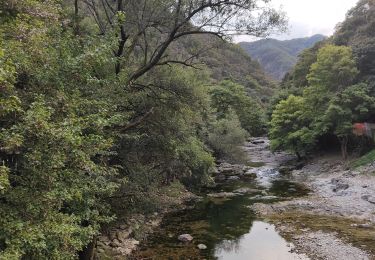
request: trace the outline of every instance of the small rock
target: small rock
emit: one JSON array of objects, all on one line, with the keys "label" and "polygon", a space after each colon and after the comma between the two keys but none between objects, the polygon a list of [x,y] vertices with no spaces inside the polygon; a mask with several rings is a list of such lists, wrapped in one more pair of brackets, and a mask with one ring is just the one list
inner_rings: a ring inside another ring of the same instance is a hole
[{"label": "small rock", "polygon": [[373,196],[369,195],[363,195],[361,198],[364,200],[369,202],[370,203],[375,204],[375,198]]},{"label": "small rock", "polygon": [[121,242],[117,239],[115,239],[109,244],[113,247],[121,247]]},{"label": "small rock", "polygon": [[237,196],[237,194],[232,192],[222,192],[218,193],[212,193],[207,195],[208,197],[217,198],[228,198],[232,197]]},{"label": "small rock", "polygon": [[127,226],[122,224],[122,225],[119,226],[120,229],[124,230],[128,227]]},{"label": "small rock", "polygon": [[130,227],[129,229],[120,231],[117,231],[117,239],[122,242],[129,238],[130,236],[133,232],[133,231]]},{"label": "small rock", "polygon": [[340,190],[345,190],[349,188],[349,184],[344,182],[343,180],[334,178],[332,179],[331,180],[331,184],[333,184],[334,185],[332,189],[333,192],[336,192]]},{"label": "small rock", "polygon": [[249,193],[253,193],[258,192],[258,190],[249,188],[240,188],[235,190],[234,189],[234,193],[245,194]]},{"label": "small rock", "polygon": [[275,196],[270,196],[272,195],[268,196],[264,196],[260,198],[262,199],[269,200],[273,199],[277,199],[279,197]]},{"label": "small rock", "polygon": [[178,236],[178,240],[184,242],[189,242],[193,240],[193,237],[189,234],[183,234]]},{"label": "small rock", "polygon": [[220,182],[226,181],[225,180],[226,178],[224,174],[217,174],[219,175],[215,175],[215,181]]},{"label": "small rock", "polygon": [[263,140],[252,140],[251,143],[254,144],[263,144],[266,142]]},{"label": "small rock", "polygon": [[251,171],[246,171],[243,175],[243,177],[248,178],[252,178],[253,179],[257,178],[257,174],[255,172]]},{"label": "small rock", "polygon": [[369,223],[365,223],[367,224],[351,224],[351,227],[366,228],[364,229],[369,228],[370,228],[373,226]]},{"label": "small rock", "polygon": [[203,244],[198,244],[197,247],[198,249],[203,250],[207,249],[207,246]]},{"label": "small rock", "polygon": [[238,180],[241,179],[237,176],[230,176],[229,175],[228,180],[232,181],[234,180]]}]

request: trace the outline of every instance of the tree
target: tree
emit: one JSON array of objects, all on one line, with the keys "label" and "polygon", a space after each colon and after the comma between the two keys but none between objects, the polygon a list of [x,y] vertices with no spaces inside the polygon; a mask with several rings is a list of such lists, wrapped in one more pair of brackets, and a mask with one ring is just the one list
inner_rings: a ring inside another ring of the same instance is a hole
[{"label": "tree", "polygon": [[211,124],[211,128],[208,135],[208,141],[209,145],[213,148],[217,156],[233,162],[239,162],[243,161],[244,157],[244,153],[241,147],[244,143],[248,134],[241,126],[240,122],[236,114],[231,110],[230,110],[226,116],[218,119]]},{"label": "tree", "polygon": [[276,107],[272,115],[272,118],[270,124],[270,129],[271,147],[273,150],[282,149],[294,152],[300,160],[301,158],[301,154],[314,144],[314,137],[308,128],[309,122],[304,113],[306,109],[305,98],[291,95],[286,100],[282,100]]},{"label": "tree", "polygon": [[345,21],[341,23],[337,26],[335,34],[333,36],[333,42],[337,45],[344,45],[352,48],[355,58],[356,58],[358,67],[360,71],[360,78],[364,81],[371,80],[371,77],[375,76],[375,46],[374,31],[373,29],[375,25],[375,2],[372,0],[361,0],[347,13]]},{"label": "tree", "polygon": [[242,128],[248,131],[251,135],[255,136],[263,134],[265,128],[264,115],[261,107],[257,104],[255,100],[248,96],[243,86],[227,80],[228,81],[222,81],[219,85],[214,87],[210,92],[211,96],[212,107],[216,109],[217,115],[219,119],[222,118],[227,117],[229,111],[232,110],[236,113],[241,123]]},{"label": "tree", "polygon": [[107,49],[100,43],[88,44],[83,51],[70,31],[61,30],[60,15],[61,10],[58,1],[44,2],[30,0],[26,1],[2,1],[5,12],[0,15],[5,23],[1,23],[2,38],[0,56],[0,163],[0,259],[73,259],[86,246],[99,231],[102,224],[107,223],[113,219],[106,199],[118,186],[116,165],[108,165],[109,156],[113,151],[115,133],[108,134],[108,129],[127,118],[118,113],[118,104],[114,97],[122,97],[117,93],[109,101],[107,93],[119,87],[109,76],[105,79],[93,78],[93,68],[100,65],[104,68],[113,61],[106,58]]},{"label": "tree", "polygon": [[[347,108],[338,109],[338,106],[333,105],[335,96],[339,95],[349,87],[354,81],[359,72],[357,68],[350,48],[342,46],[327,45],[319,50],[316,62],[311,65],[310,72],[307,76],[310,86],[305,89],[303,96],[305,97],[307,106],[310,108],[306,116],[311,119],[310,130],[318,137],[324,135],[325,133],[332,132],[339,138],[341,144],[343,157],[346,159],[347,135],[341,134],[347,130],[349,124],[347,120],[349,114]],[[336,131],[332,126],[332,120],[337,120]],[[326,117],[327,114],[336,114],[337,118],[331,117]]]},{"label": "tree", "polygon": [[[204,73],[189,67],[194,67],[194,59],[199,52],[186,51],[181,54],[173,48],[185,35],[208,34],[221,37],[236,32],[263,35],[284,24],[283,16],[262,4],[269,1],[234,1],[116,0],[52,0],[48,1],[30,0],[0,0],[0,163],[0,259],[74,259],[89,244],[105,225],[115,219],[116,207],[126,206],[125,213],[140,209],[145,204],[128,204],[134,198],[152,201],[151,185],[156,189],[175,180],[181,180],[188,184],[202,185],[210,181],[209,170],[215,160],[205,142],[218,128],[209,128],[219,122],[215,118],[211,120],[211,107],[202,80],[209,81]],[[232,125],[230,120],[220,129],[228,130],[227,139],[231,148],[243,141],[246,133],[236,119]]]},{"label": "tree", "polygon": [[[176,63],[190,65],[196,55],[179,59],[169,55],[168,50],[171,45],[184,36],[200,34],[211,34],[221,37],[236,34],[245,34],[257,36],[266,36],[276,29],[283,29],[285,25],[284,15],[270,7],[267,0],[256,1],[250,0],[231,1],[221,0],[161,0],[133,0],[129,1],[117,0],[111,2],[104,0],[83,0],[84,5],[96,22],[99,32],[103,35],[115,33],[119,39],[114,53],[117,60],[116,69],[116,74],[120,73],[124,66],[130,68],[128,80],[133,82],[156,66]],[[128,66],[130,61],[133,66]]]},{"label": "tree", "polygon": [[316,62],[312,64],[310,68],[310,72],[307,76],[308,82],[310,86],[320,86],[324,87],[331,92],[336,93],[351,85],[359,72],[356,66],[355,60],[353,58],[352,52],[351,48],[343,46],[326,45],[319,50]]},{"label": "tree", "polygon": [[341,144],[341,150],[343,158],[347,159],[348,156],[347,151],[347,146],[349,138],[352,133],[353,125],[354,122],[362,122],[368,119],[369,112],[375,108],[375,97],[370,96],[368,86],[364,82],[356,85],[350,86],[336,96],[332,98],[324,115],[324,121],[339,139]]},{"label": "tree", "polygon": [[347,145],[352,128],[353,121],[368,115],[373,105],[373,99],[370,95],[370,88],[365,84],[352,85],[358,73],[350,47],[326,45],[318,51],[317,61],[310,66],[310,73],[306,76],[309,84],[303,91],[302,97],[289,96],[289,98],[279,103],[273,111],[270,130],[273,147],[278,148],[290,149],[296,151],[304,150],[304,147],[312,147],[324,134],[332,134],[339,139],[343,158],[347,159]]}]

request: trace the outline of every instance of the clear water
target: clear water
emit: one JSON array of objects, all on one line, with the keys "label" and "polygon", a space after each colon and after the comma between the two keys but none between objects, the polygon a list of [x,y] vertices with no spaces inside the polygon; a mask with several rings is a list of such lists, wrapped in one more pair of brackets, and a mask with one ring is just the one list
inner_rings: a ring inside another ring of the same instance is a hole
[{"label": "clear water", "polygon": [[[143,246],[134,258],[139,259],[212,259],[235,260],[285,260],[308,259],[304,256],[290,252],[291,246],[284,238],[280,236],[273,226],[257,218],[249,206],[257,202],[267,203],[305,195],[308,191],[302,186],[287,179],[282,178],[276,171],[266,171],[259,169],[258,179],[247,182],[239,181],[224,183],[210,192],[232,191],[238,188],[246,187],[258,189],[258,192],[228,199],[214,199],[206,197],[203,201],[197,202],[188,209],[166,216],[159,230],[149,237],[148,241]],[[178,235],[187,233],[195,237],[191,243],[183,243],[178,241]],[[206,244],[207,250],[201,250],[197,248],[197,244]]]},{"label": "clear water", "polygon": [[297,260],[304,259],[307,257],[290,252],[291,245],[277,233],[274,226],[265,222],[259,221],[254,221],[251,228],[248,233],[235,240],[225,240],[215,246],[214,256],[218,259],[242,260],[246,259],[263,260],[268,260],[272,259],[277,260],[288,260],[293,259]]}]

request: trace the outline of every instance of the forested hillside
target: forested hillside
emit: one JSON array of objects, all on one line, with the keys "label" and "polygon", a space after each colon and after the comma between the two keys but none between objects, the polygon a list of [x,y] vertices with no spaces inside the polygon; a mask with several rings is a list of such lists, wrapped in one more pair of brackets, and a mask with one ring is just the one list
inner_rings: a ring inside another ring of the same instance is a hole
[{"label": "forested hillside", "polygon": [[191,40],[199,41],[203,47],[207,44],[207,37],[208,37],[215,41],[210,50],[206,50],[201,56],[200,59],[209,69],[212,73],[211,75],[214,80],[222,80],[229,79],[243,85],[246,89],[249,95],[263,101],[267,101],[273,94],[276,88],[276,84],[272,78],[268,75],[265,72],[257,61],[251,57],[242,49],[237,45],[213,38],[209,36],[204,37],[195,37]]},{"label": "forested hillside", "polygon": [[248,94],[262,103],[265,103],[272,95],[276,88],[276,84],[272,78],[268,75],[265,72],[257,61],[253,59],[242,49],[238,46],[227,41],[223,41],[223,40],[211,35],[194,35],[188,37],[178,45],[174,47],[178,53],[185,52],[187,55],[193,53],[197,55],[194,59],[193,63],[197,65],[202,64],[208,70],[210,78],[215,82],[218,82],[222,80],[231,80],[244,86]]},{"label": "forested hillside", "polygon": [[278,80],[282,80],[285,74],[291,70],[296,63],[299,55],[303,50],[312,47],[316,43],[325,39],[326,37],[318,34],[310,37],[293,39],[291,40],[284,40],[284,41],[273,39],[264,39],[253,42],[242,42],[238,44],[254,59],[258,61],[261,65],[274,79]]},{"label": "forested hillside", "polygon": [[[0,259],[74,259],[90,250],[88,246],[103,229],[117,219],[125,219],[132,213],[150,213],[165,208],[165,187],[185,187],[193,190],[211,184],[213,167],[216,159],[239,160],[242,151],[239,147],[249,135],[264,133],[265,125],[261,104],[272,93],[273,85],[257,64],[248,57],[237,47],[225,42],[226,36],[235,33],[264,36],[285,26],[284,16],[260,1],[204,1],[136,0],[132,1],[80,0],[59,1],[21,0],[0,1],[0,255]],[[244,21],[237,16],[252,17]]]},{"label": "forested hillside", "polygon": [[373,136],[369,128],[367,133],[359,133],[360,137],[353,135],[353,123],[375,123],[375,103],[374,64],[375,36],[374,32],[375,16],[375,0],[361,0],[353,9],[349,11],[345,21],[337,27],[335,34],[330,38],[323,42],[316,44],[313,48],[305,50],[299,57],[299,61],[292,71],[283,79],[281,92],[273,99],[270,135],[274,149],[285,149],[293,151],[300,155],[313,150],[324,144],[331,147],[336,144],[340,146],[343,158],[347,158],[348,150],[361,149],[373,145]]}]

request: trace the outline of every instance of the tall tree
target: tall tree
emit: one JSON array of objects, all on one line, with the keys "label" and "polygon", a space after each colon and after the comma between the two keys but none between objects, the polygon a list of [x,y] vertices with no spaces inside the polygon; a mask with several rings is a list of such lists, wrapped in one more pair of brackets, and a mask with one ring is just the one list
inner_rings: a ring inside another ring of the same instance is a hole
[{"label": "tall tree", "polygon": [[118,45],[114,51],[117,60],[116,73],[119,74],[121,70],[131,62],[133,66],[129,72],[129,82],[133,82],[156,66],[176,63],[190,65],[195,55],[188,57],[173,57],[168,54],[168,48],[175,42],[184,36],[198,34],[210,34],[222,37],[238,34],[245,34],[257,36],[266,36],[277,29],[284,29],[285,23],[284,15],[270,7],[269,0],[242,0],[238,1],[218,0],[132,0],[128,1],[120,0],[111,1],[103,0],[83,0],[90,13],[95,19],[100,33],[104,35],[116,32],[118,39]]}]

